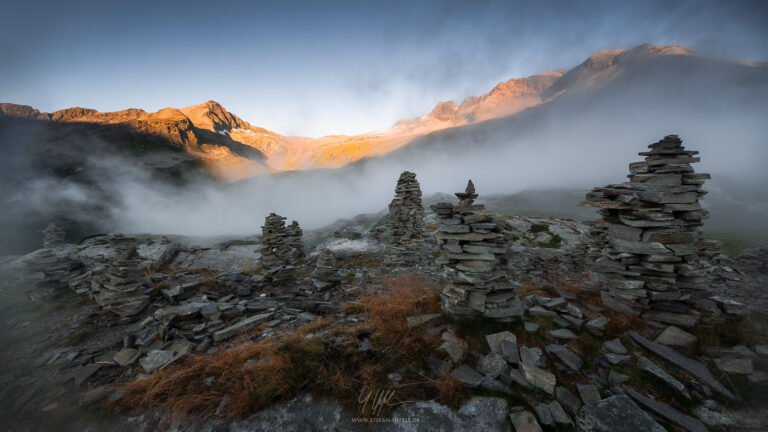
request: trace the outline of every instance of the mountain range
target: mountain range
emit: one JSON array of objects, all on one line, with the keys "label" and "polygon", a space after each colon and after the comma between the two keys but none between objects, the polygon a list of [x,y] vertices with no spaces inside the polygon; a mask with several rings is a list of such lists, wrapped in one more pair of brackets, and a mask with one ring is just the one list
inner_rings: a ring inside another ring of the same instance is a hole
[{"label": "mountain range", "polygon": [[46,114],[26,105],[0,103],[0,197],[6,210],[0,214],[1,252],[26,250],[39,244],[40,230],[53,220],[66,228],[73,240],[95,232],[118,231],[209,235],[253,233],[259,216],[274,211],[300,219],[304,227],[319,227],[350,215],[380,210],[391,197],[393,181],[403,169],[418,173],[425,195],[462,189],[468,177],[474,179],[483,200],[507,211],[527,206],[532,213],[579,217],[573,210],[578,197],[595,185],[620,182],[627,173],[627,167],[648,144],[670,133],[679,134],[690,148],[701,151],[702,163],[695,169],[713,174],[705,204],[712,212],[708,227],[767,238],[768,194],[763,186],[768,180],[768,147],[764,146],[768,128],[768,63],[715,57],[677,46],[642,45],[629,49],[599,51],[574,68],[503,81],[486,93],[456,101],[442,101],[424,115],[398,121],[386,130],[350,136],[334,135],[318,138],[287,136],[250,124],[214,101],[182,108],[166,108],[152,114],[136,108],[108,113],[77,107]]},{"label": "mountain range", "polygon": [[681,60],[765,70],[765,63],[723,59],[705,55],[680,46],[658,46],[646,44],[634,48],[598,51],[573,69],[542,73],[524,78],[514,78],[498,84],[488,93],[467,97],[460,104],[453,101],[440,102],[427,114],[411,119],[401,119],[387,130],[350,136],[334,135],[317,138],[287,136],[250,124],[212,100],[202,104],[180,108],[165,108],[153,113],[133,108],[115,112],[99,112],[92,109],[76,107],[45,114],[29,106],[6,103],[0,104],[0,117],[34,120],[46,122],[116,126],[137,137],[146,136],[159,138],[167,148],[183,150],[216,178],[233,181],[253,176],[283,171],[341,167],[361,159],[385,155],[429,133],[450,128],[459,128],[513,115],[530,108],[548,104],[564,96],[601,89],[655,64]]}]

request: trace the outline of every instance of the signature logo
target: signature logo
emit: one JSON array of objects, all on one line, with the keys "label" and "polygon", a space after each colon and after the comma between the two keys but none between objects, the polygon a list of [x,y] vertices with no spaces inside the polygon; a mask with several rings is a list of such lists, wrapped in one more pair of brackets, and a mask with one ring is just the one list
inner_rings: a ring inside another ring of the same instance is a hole
[{"label": "signature logo", "polygon": [[375,390],[370,389],[366,386],[364,386],[358,398],[358,401],[361,405],[361,412],[365,412],[366,407],[370,407],[372,417],[373,416],[378,416],[384,406],[393,406],[399,404],[391,402],[395,395],[395,391],[387,389],[383,390]]}]

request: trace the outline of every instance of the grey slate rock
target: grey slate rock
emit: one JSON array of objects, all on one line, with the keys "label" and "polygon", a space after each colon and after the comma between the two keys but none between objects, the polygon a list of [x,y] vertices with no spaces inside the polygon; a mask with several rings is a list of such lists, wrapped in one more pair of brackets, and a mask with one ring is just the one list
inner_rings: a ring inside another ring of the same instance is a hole
[{"label": "grey slate rock", "polygon": [[521,363],[525,363],[537,366],[544,366],[545,362],[542,356],[541,348],[536,347],[528,348],[527,346],[523,346],[519,349],[520,353]]},{"label": "grey slate rock", "polygon": [[[462,431],[509,431],[508,416],[509,408],[506,400],[501,398],[491,397],[474,397],[465,403],[456,413],[457,420],[453,426],[453,430]],[[427,423],[428,427],[432,427]]]},{"label": "grey slate rock", "polygon": [[611,353],[623,355],[628,354],[626,349],[618,338],[613,339],[603,343],[603,347]]},{"label": "grey slate rock", "polygon": [[527,321],[525,321],[524,324],[524,330],[527,332],[532,333],[537,331],[539,327],[539,325],[535,323]]},{"label": "grey slate rock", "polygon": [[603,356],[610,364],[614,366],[626,364],[630,362],[631,357],[627,355],[621,355],[612,353],[608,353],[603,355]]},{"label": "grey slate rock", "polygon": [[582,401],[586,405],[591,405],[595,404],[600,401],[601,397],[600,392],[597,386],[592,384],[577,384],[577,389]]},{"label": "grey slate rock", "polygon": [[474,388],[480,385],[484,377],[474,369],[469,366],[465,364],[452,371],[450,375],[464,385],[469,387]]},{"label": "grey slate rock", "polygon": [[706,366],[702,363],[684,356],[670,348],[651,341],[645,338],[633,331],[628,331],[627,334],[631,339],[644,348],[685,370],[698,378],[726,398],[733,401],[736,400],[735,396],[716,379],[714,377]]},{"label": "grey slate rock", "polygon": [[586,405],[580,410],[579,425],[582,430],[597,432],[667,432],[664,428],[660,425],[647,413],[641,409],[627,396],[613,396],[602,400],[594,405]]},{"label": "grey slate rock", "polygon": [[538,418],[540,423],[545,426],[551,427],[555,425],[553,417],[548,404],[539,403],[533,406],[535,412]]},{"label": "grey slate rock", "polygon": [[501,352],[507,362],[514,365],[518,365],[520,362],[520,358],[517,343],[514,341],[506,339],[501,342]]},{"label": "grey slate rock", "polygon": [[527,388],[531,388],[533,386],[525,378],[520,370],[510,368],[500,377],[503,381],[509,385],[517,385],[522,386]]},{"label": "grey slate rock", "polygon": [[546,347],[546,351],[551,355],[556,357],[564,364],[569,368],[574,371],[579,371],[583,366],[583,362],[581,358],[577,355],[562,345],[552,344]]},{"label": "grey slate rock", "polygon": [[582,405],[582,404],[578,397],[566,388],[563,386],[558,386],[555,391],[555,395],[557,399],[566,410],[572,415],[577,416]]},{"label": "grey slate rock", "polygon": [[509,394],[514,394],[510,387],[499,380],[488,376],[487,376],[481,381],[480,387],[492,391],[499,392]]},{"label": "grey slate rock", "polygon": [[605,332],[605,328],[610,319],[602,316],[595,319],[591,320],[586,323],[586,329],[592,334],[596,336],[602,336]]},{"label": "grey slate rock", "polygon": [[145,358],[140,361],[140,363],[146,372],[150,373],[157,369],[167,365],[171,363],[174,359],[174,352],[165,350],[154,350],[149,353]]},{"label": "grey slate rock", "polygon": [[624,387],[625,393],[639,404],[655,414],[681,427],[690,432],[708,432],[707,427],[697,419],[686,415],[663,403],[650,398],[628,387]]},{"label": "grey slate rock", "polygon": [[576,339],[577,336],[570,330],[568,329],[563,328],[559,329],[553,330],[549,332],[549,335],[557,339],[561,339],[568,340]]},{"label": "grey slate rock", "polygon": [[565,411],[561,405],[556,399],[548,404],[548,407],[554,421],[557,425],[569,425],[573,423],[570,417]]},{"label": "grey slate rock", "polygon": [[669,326],[656,338],[655,342],[658,343],[669,346],[688,346],[694,344],[698,339],[697,337],[675,326]]},{"label": "grey slate rock", "polygon": [[681,394],[690,400],[691,397],[684,384],[683,384],[659,366],[641,355],[638,359],[638,367],[643,370],[649,373],[660,380],[669,387]]},{"label": "grey slate rock", "polygon": [[542,430],[535,417],[530,411],[519,411],[521,412],[511,413],[509,416],[511,422],[516,432],[541,432]]},{"label": "grey slate rock", "polygon": [[486,335],[486,340],[489,346],[490,350],[494,353],[501,354],[502,352],[501,345],[502,341],[507,340],[511,341],[516,343],[517,339],[515,335],[508,331],[503,331],[498,333]]},{"label": "grey slate rock", "polygon": [[493,378],[498,377],[507,367],[507,363],[501,355],[494,353],[489,353],[479,359],[477,366],[478,372]]}]

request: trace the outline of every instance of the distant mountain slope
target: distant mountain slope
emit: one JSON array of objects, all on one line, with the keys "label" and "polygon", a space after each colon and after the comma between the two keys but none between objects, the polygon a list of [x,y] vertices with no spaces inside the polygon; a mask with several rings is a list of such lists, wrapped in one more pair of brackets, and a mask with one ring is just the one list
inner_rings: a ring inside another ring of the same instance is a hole
[{"label": "distant mountain slope", "polygon": [[118,125],[133,129],[137,134],[148,133],[168,139],[169,145],[181,148],[201,161],[203,166],[214,176],[229,181],[280,171],[325,168],[337,168],[364,158],[381,156],[393,151],[426,134],[445,129],[465,126],[514,115],[529,108],[552,102],[566,94],[595,91],[616,81],[664,66],[665,62],[683,59],[700,63],[700,70],[683,71],[693,79],[698,79],[699,72],[728,65],[759,68],[760,64],[709,57],[678,46],[642,45],[634,48],[600,51],[572,69],[539,74],[525,78],[515,78],[498,84],[489,93],[465,98],[460,104],[452,101],[441,102],[429,113],[413,119],[402,119],[385,131],[367,133],[353,136],[337,135],[313,138],[287,136],[249,124],[214,101],[178,109],[166,108],[152,114],[135,108],[106,114],[86,108],[71,108],[51,113],[42,113],[29,106],[0,103],[0,116],[58,122],[77,122]]}]

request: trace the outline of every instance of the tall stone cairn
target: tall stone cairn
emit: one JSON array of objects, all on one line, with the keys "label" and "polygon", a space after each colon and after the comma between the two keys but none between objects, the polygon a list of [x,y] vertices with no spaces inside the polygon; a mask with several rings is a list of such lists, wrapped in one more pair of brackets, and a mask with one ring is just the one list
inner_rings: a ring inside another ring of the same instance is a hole
[{"label": "tall stone cairn", "polygon": [[285,223],[286,218],[271,212],[265,219],[265,224],[260,228],[262,229],[261,266],[264,270],[264,276],[266,281],[280,284],[292,281],[295,277],[295,267],[292,266],[290,261],[291,251],[288,242],[288,233]]},{"label": "tall stone cairn", "polygon": [[441,251],[441,262],[449,282],[441,292],[442,306],[445,311],[455,316],[476,316],[481,315],[504,321],[510,321],[515,317],[523,316],[524,306],[513,290],[517,285],[509,281],[504,271],[497,268],[498,264],[506,262],[507,243],[501,228],[492,216],[480,213],[484,209],[483,205],[473,204],[477,196],[474,185],[470,179],[465,191],[454,194],[459,198],[459,204],[439,203],[431,207],[437,215],[439,220],[437,238]]},{"label": "tall stone cairn", "polygon": [[293,263],[305,257],[305,252],[302,240],[303,232],[298,222],[294,220],[291,224],[286,227],[286,243],[288,250],[288,260]]},{"label": "tall stone cairn", "polygon": [[62,244],[65,237],[65,231],[55,224],[51,223],[42,231],[43,235],[43,248],[50,248]]},{"label": "tall stone cairn", "polygon": [[115,252],[115,256],[110,260],[105,273],[99,278],[94,278],[91,283],[99,285],[94,298],[97,303],[105,309],[123,317],[137,315],[149,302],[149,296],[143,293],[143,288],[140,282],[142,275],[141,260],[137,248],[137,238],[129,237],[118,234],[110,239],[111,245]]},{"label": "tall stone cairn", "polygon": [[600,286],[602,299],[606,306],[632,314],[641,314],[648,319],[681,325],[696,323],[699,314],[685,301],[703,296],[706,270],[697,267],[699,259],[696,247],[707,212],[700,207],[699,199],[707,193],[701,189],[709,174],[696,174],[690,164],[699,162],[698,151],[685,150],[678,135],[668,135],[661,140],[648,146],[652,150],[639,153],[646,160],[629,164],[629,182],[593,189],[580,204],[600,208],[601,220],[592,224],[588,254],[593,277]]},{"label": "tall stone cairn", "polygon": [[332,251],[325,249],[318,254],[315,268],[311,275],[312,277],[314,286],[319,290],[325,290],[340,284],[342,279],[342,278],[338,270],[336,258]]},{"label": "tall stone cairn", "polygon": [[414,172],[404,171],[399,177],[395,190],[395,196],[389,205],[389,213],[386,220],[386,232],[385,237],[390,246],[390,252],[387,259],[390,265],[408,266],[421,264],[422,254],[418,253],[418,246],[423,240],[423,220],[422,193]]}]

